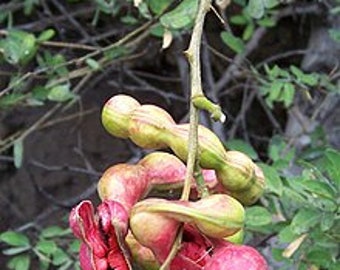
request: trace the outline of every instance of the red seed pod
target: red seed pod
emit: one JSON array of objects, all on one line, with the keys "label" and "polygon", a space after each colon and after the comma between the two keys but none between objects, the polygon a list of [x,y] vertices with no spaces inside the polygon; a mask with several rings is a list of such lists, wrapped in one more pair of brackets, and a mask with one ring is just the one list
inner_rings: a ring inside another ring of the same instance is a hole
[{"label": "red seed pod", "polygon": [[129,124],[129,138],[140,147],[150,149],[154,149],[167,148],[168,142],[168,130],[172,128],[175,123],[171,116],[164,110],[156,106],[152,105],[142,105],[132,112]]},{"label": "red seed pod", "polygon": [[138,101],[131,97],[126,95],[115,95],[106,102],[103,108],[102,113],[102,123],[105,129],[112,135],[121,138],[128,138],[129,136],[128,130],[129,124],[129,120],[132,112],[141,105]]},{"label": "red seed pod", "polygon": [[97,190],[100,197],[102,201],[106,200],[110,200],[118,202],[126,208],[128,213],[132,207],[138,200],[144,196],[147,191],[148,182],[147,175],[143,166],[139,165],[119,164],[113,166],[106,170],[100,179],[97,186]]},{"label": "red seed pod", "polygon": [[236,245],[229,243],[224,244],[226,245],[221,245],[216,248],[215,249],[211,259],[203,268],[203,270],[263,270],[267,270],[268,266],[265,260],[259,252],[253,248],[249,246],[241,245]]}]

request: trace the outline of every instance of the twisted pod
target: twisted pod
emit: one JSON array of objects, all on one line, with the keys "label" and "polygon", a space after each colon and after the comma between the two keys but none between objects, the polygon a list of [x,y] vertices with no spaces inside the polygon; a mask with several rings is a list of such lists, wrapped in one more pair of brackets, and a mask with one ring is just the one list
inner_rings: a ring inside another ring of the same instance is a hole
[{"label": "twisted pod", "polygon": [[130,222],[131,231],[138,242],[152,251],[159,263],[163,263],[167,257],[171,249],[181,222],[185,222],[183,236],[183,240],[180,249],[170,265],[170,270],[213,270],[217,269],[221,270],[225,269],[230,270],[266,270],[267,266],[266,262],[260,254],[254,249],[250,247],[242,245],[235,245],[229,242],[219,238],[227,236],[234,233],[242,227],[244,216],[244,212],[242,206],[234,199],[226,195],[212,195],[195,202],[171,201],[159,199],[146,199],[136,204],[131,211]]},{"label": "twisted pod", "polygon": [[[179,157],[183,160],[186,160],[188,153],[188,138],[189,124],[181,124],[177,125],[172,118],[165,110],[153,105],[142,105],[132,97],[125,95],[117,95],[108,100],[102,111],[102,122],[106,130],[114,136],[122,138],[129,138],[140,147],[146,148],[157,149],[169,147]],[[222,185],[231,195],[239,200],[244,204],[248,205],[253,203],[262,195],[264,187],[263,175],[260,168],[255,165],[249,157],[242,153],[237,151],[226,151],[223,145],[215,134],[203,126],[199,125],[198,129],[199,145],[199,161],[202,168],[215,170],[219,181]]]}]

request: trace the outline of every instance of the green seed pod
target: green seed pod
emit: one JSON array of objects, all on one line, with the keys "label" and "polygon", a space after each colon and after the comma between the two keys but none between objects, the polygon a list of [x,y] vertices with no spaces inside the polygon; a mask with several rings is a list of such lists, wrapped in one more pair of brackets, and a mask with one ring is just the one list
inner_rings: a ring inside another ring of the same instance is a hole
[{"label": "green seed pod", "polygon": [[128,138],[129,136],[128,130],[129,124],[129,119],[132,112],[141,105],[138,101],[131,97],[126,95],[116,95],[109,99],[105,104],[102,111],[102,123],[105,129],[112,135],[121,138]]},{"label": "green seed pod", "polygon": [[224,238],[223,239],[229,242],[236,244],[242,244],[244,239],[244,229],[240,229],[239,231],[232,235]]},{"label": "green seed pod", "polygon": [[255,180],[253,184],[247,189],[238,191],[234,191],[230,192],[230,195],[237,199],[245,205],[251,205],[255,203],[262,195],[264,191],[265,185],[265,179],[262,170],[255,163]]},{"label": "green seed pod", "polygon": [[175,126],[175,123],[171,116],[164,110],[156,106],[152,105],[143,105],[134,110],[131,116],[128,129],[130,136],[129,136],[132,141],[142,148],[153,149],[167,148],[167,144],[168,130]]},{"label": "green seed pod", "polygon": [[[207,169],[216,169],[220,167],[223,162],[226,151],[225,151],[224,147],[217,136],[213,132],[207,128],[199,124],[198,129],[199,158],[201,167]],[[188,144],[189,124],[181,124],[173,127],[169,132],[172,136],[168,143],[170,147],[176,155],[185,161],[188,155]]]},{"label": "green seed pod", "polygon": [[236,151],[228,151],[227,153],[222,167],[217,170],[217,177],[221,184],[229,191],[238,191],[247,189],[254,183],[255,179],[255,163],[246,155],[240,152]]}]

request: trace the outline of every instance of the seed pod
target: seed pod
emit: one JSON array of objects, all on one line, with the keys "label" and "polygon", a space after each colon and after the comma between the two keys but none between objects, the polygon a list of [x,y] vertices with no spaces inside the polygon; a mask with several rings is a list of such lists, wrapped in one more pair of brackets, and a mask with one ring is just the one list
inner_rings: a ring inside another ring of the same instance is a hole
[{"label": "seed pod", "polygon": [[203,270],[218,270],[216,269],[224,270],[267,270],[268,266],[265,260],[259,252],[255,249],[249,246],[241,245],[235,245],[230,243],[226,243],[228,244],[218,246],[214,251],[211,259],[203,268]]},{"label": "seed pod", "polygon": [[217,171],[217,177],[223,186],[229,191],[237,191],[244,190],[250,187],[254,183],[255,179],[255,165],[253,161],[246,155],[240,152],[236,151],[228,151],[222,167]]},{"label": "seed pod", "polygon": [[258,167],[255,163],[255,180],[253,184],[248,188],[244,190],[230,192],[230,195],[237,199],[245,205],[251,205],[255,203],[262,195],[265,187],[265,179],[262,171],[260,167]]},{"label": "seed pod", "polygon": [[225,240],[231,243],[238,244],[242,244],[244,239],[244,229],[242,229],[240,230],[234,234],[230,236],[222,238]]},{"label": "seed pod", "polygon": [[[207,128],[199,124],[198,131],[199,159],[201,167],[207,169],[218,169],[223,163],[224,157],[226,152],[222,144],[217,136],[211,131]],[[173,127],[169,132],[172,136],[168,143],[170,147],[177,156],[186,161],[188,154],[188,146],[189,124],[181,124]]]},{"label": "seed pod", "polygon": [[154,149],[167,148],[168,140],[168,130],[172,128],[175,124],[175,123],[171,116],[164,110],[156,106],[152,105],[142,105],[132,112],[129,124],[129,138],[140,147],[150,149]]},{"label": "seed pod", "polygon": [[174,201],[169,201],[162,199],[147,199],[136,204],[131,211],[131,219],[147,213],[157,213],[181,222],[192,224],[201,232],[208,236],[218,238],[232,235],[241,229],[244,223],[244,210],[242,206],[238,201],[227,195],[221,194],[216,194],[204,198],[196,202]]},{"label": "seed pod", "polygon": [[141,245],[136,239],[130,231],[125,239],[129,248],[130,249],[133,260],[140,269],[147,270],[158,270],[160,266],[153,253],[150,249]]},{"label": "seed pod", "polygon": [[141,105],[138,101],[131,97],[126,95],[116,95],[109,99],[105,104],[102,111],[102,123],[105,129],[112,135],[121,138],[128,138],[129,136],[128,130],[129,124],[129,119],[132,112]]},{"label": "seed pod", "polygon": [[97,186],[97,190],[100,197],[102,201],[106,200],[110,200],[118,202],[126,208],[128,213],[132,207],[138,200],[144,196],[147,190],[148,181],[146,173],[144,167],[139,165],[119,164],[113,166],[106,170],[100,179]]}]

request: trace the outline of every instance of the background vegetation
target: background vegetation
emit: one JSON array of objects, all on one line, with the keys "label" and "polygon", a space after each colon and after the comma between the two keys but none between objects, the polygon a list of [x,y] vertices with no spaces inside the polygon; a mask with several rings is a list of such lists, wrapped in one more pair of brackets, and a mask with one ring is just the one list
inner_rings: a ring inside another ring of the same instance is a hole
[{"label": "background vegetation", "polygon": [[[118,162],[134,162],[145,154],[128,142],[108,137],[100,125],[100,109],[106,99],[117,93],[127,93],[144,102],[156,104],[168,110],[178,122],[188,122],[189,72],[183,52],[187,47],[197,5],[197,0],[154,0],[134,1],[112,0],[76,1],[13,0],[0,3],[0,159],[1,249],[4,256],[0,261],[11,269],[78,269],[77,256],[78,242],[71,236],[67,223],[68,210],[77,202],[88,197],[97,198],[95,192],[96,180],[105,168]],[[209,98],[221,105],[228,118],[225,125],[213,122],[206,114],[201,114],[201,122],[213,130],[229,148],[245,152],[258,162],[267,177],[266,193],[258,204],[247,209],[246,242],[258,248],[266,257],[273,269],[339,269],[340,213],[340,172],[339,107],[340,12],[339,1],[215,0],[206,22],[201,54],[204,91]]]}]

